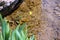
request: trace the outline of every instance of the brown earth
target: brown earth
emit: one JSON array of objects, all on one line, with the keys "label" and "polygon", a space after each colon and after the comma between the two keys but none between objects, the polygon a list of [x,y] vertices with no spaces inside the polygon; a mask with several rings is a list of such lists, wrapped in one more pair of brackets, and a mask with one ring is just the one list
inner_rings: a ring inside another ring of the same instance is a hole
[{"label": "brown earth", "polygon": [[[27,23],[27,26],[29,30],[28,31],[30,36],[32,32],[33,34],[34,32],[34,34],[36,38],[36,40],[60,40],[60,1],[58,0],[59,1],[55,0],[24,0],[24,1],[17,10],[10,15],[4,18],[7,18],[9,20],[11,28],[14,29],[19,22],[21,24],[25,22]],[[41,3],[41,1],[42,1],[42,2]]]},{"label": "brown earth", "polygon": [[[40,38],[40,32],[42,31],[41,28],[40,24],[41,20],[40,22],[41,10],[41,0],[24,0],[24,1],[17,10],[10,15],[6,17],[4,18],[6,18],[10,21],[10,25],[12,29],[15,28],[18,23],[22,24],[22,23],[26,22],[28,27],[29,31],[28,31],[31,36],[31,32],[32,34],[33,32],[36,37],[36,40],[39,40]],[[20,19],[20,17],[21,17],[21,18]]]}]

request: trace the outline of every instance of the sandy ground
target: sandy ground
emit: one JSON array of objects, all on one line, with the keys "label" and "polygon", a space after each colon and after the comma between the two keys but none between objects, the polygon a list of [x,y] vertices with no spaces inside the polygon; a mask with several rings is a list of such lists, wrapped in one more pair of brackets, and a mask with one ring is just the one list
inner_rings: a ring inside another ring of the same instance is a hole
[{"label": "sandy ground", "polygon": [[[44,28],[43,31],[44,29],[44,34],[42,34],[43,39],[42,37],[41,40],[60,40],[60,0],[42,0],[42,19],[40,19],[45,21],[45,23],[43,27]],[[44,17],[43,18],[43,16],[44,16]]]}]

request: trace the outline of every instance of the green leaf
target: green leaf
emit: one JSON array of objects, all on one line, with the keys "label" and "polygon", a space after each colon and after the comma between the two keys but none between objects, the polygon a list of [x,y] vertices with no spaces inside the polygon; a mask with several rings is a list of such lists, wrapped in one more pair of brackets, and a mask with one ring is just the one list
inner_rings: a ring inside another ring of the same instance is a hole
[{"label": "green leaf", "polygon": [[26,23],[23,23],[19,28],[19,32],[20,32],[26,27]]},{"label": "green leaf", "polygon": [[30,40],[35,40],[34,36],[33,34],[30,38]]},{"label": "green leaf", "polygon": [[12,31],[11,38],[11,40],[15,40],[15,31]]},{"label": "green leaf", "polygon": [[23,38],[19,32],[17,30],[16,32],[16,36],[20,39],[18,40],[23,40]]},{"label": "green leaf", "polygon": [[0,32],[0,40],[3,40],[2,36],[2,32]]},{"label": "green leaf", "polygon": [[8,40],[9,39],[9,35],[10,31],[9,32],[10,28],[9,30],[9,25],[5,19],[4,20],[0,14],[0,19],[2,26],[2,33],[4,40]]},{"label": "green leaf", "polygon": [[6,34],[5,39],[6,40],[8,40],[10,35],[9,23],[7,23],[5,30],[5,36]]},{"label": "green leaf", "polygon": [[0,15],[0,19],[2,26],[2,33],[4,40],[5,38],[5,31],[6,23],[4,19],[3,21],[1,14]]}]

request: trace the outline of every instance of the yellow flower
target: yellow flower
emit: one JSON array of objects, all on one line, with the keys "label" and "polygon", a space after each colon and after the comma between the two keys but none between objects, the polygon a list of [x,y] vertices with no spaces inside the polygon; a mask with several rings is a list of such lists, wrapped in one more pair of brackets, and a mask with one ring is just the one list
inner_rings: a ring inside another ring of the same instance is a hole
[{"label": "yellow flower", "polygon": [[32,12],[30,10],[29,14],[32,15]]}]

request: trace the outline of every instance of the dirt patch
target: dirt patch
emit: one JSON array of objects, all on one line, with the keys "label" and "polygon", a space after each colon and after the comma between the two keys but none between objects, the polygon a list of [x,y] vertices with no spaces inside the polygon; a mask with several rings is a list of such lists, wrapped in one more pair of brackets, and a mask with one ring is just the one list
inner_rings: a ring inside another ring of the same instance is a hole
[{"label": "dirt patch", "polygon": [[11,24],[10,25],[12,29],[15,28],[18,23],[22,24],[22,23],[26,22],[28,27],[29,31],[28,31],[31,36],[31,33],[35,33],[34,34],[37,38],[37,40],[39,40],[40,35],[39,37],[41,30],[40,31],[41,27],[40,24],[41,20],[40,22],[41,9],[41,0],[24,0],[24,1],[17,10],[10,15],[4,18],[7,18],[10,22]]}]

